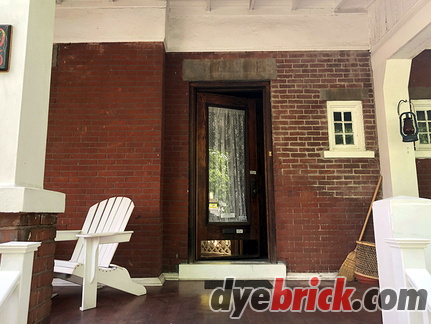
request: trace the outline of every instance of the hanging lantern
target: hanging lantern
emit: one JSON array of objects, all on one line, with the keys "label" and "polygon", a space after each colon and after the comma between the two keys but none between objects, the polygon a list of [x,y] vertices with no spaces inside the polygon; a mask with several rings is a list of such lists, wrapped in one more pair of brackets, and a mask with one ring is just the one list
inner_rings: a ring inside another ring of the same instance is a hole
[{"label": "hanging lantern", "polygon": [[[412,102],[405,100],[400,100],[397,108],[399,116],[400,129],[400,133],[402,137],[402,142],[414,142],[418,140],[418,125],[416,116],[412,108]],[[406,103],[409,102],[409,111],[401,113],[399,112],[401,103]]]}]

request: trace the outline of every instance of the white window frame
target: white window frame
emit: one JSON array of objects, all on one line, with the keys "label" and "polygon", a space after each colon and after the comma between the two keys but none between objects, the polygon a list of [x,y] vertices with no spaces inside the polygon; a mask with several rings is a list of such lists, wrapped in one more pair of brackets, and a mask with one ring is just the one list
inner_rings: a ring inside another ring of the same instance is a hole
[{"label": "white window frame", "polygon": [[[365,138],[363,120],[362,105],[362,101],[327,101],[328,132],[329,140],[329,151],[324,151],[324,158],[352,157],[374,158],[374,151],[366,151],[365,146]],[[351,112],[353,133],[354,139],[354,144],[335,144],[334,112]]]},{"label": "white window frame", "polygon": [[[420,144],[419,140],[415,142],[415,156],[419,158],[431,158],[431,144]],[[418,111],[422,111],[431,110],[431,99],[422,99],[420,100],[411,100],[416,116]]]}]

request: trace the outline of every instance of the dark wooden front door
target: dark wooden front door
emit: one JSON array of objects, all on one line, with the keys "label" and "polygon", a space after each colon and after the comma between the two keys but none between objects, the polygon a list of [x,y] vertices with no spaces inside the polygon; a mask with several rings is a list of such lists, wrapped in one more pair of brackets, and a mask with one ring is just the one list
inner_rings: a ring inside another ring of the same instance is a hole
[{"label": "dark wooden front door", "polygon": [[260,258],[267,256],[265,197],[265,181],[263,137],[262,127],[258,117],[262,110],[261,100],[254,98],[212,93],[197,93],[196,108],[196,220],[196,260],[211,259]]}]

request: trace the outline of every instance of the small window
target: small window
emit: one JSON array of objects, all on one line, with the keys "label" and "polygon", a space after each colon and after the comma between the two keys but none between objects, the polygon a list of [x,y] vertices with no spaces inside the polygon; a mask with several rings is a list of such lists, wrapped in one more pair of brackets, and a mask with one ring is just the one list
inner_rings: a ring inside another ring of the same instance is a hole
[{"label": "small window", "polygon": [[329,151],[324,151],[324,157],[374,157],[374,152],[365,150],[365,145],[363,121],[362,108],[362,101],[328,101],[327,104],[328,124],[329,144]]},{"label": "small window", "polygon": [[[416,150],[416,155],[420,158],[422,154],[427,157],[431,157],[431,100],[411,100],[416,114],[418,125],[418,141],[415,142]],[[424,152],[417,152],[422,151]]]},{"label": "small window", "polygon": [[431,108],[430,106],[430,110],[417,111],[418,126],[419,144],[423,145],[427,145],[431,143],[430,139],[431,133]]}]

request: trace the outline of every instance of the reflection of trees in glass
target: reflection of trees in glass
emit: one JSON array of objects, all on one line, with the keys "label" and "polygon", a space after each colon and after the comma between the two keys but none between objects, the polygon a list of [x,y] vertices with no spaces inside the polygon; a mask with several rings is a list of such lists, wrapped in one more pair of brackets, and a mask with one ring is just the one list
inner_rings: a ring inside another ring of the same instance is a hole
[{"label": "reflection of trees in glass", "polygon": [[245,110],[241,110],[209,106],[208,109],[208,124],[209,186],[208,191],[209,195],[210,211],[210,222],[239,221],[239,217],[246,217],[245,196]]},{"label": "reflection of trees in glass", "polygon": [[220,210],[223,213],[227,209],[228,199],[229,183],[229,179],[228,154],[223,152],[215,151],[209,151],[209,192],[214,193],[214,198],[218,199]]}]

